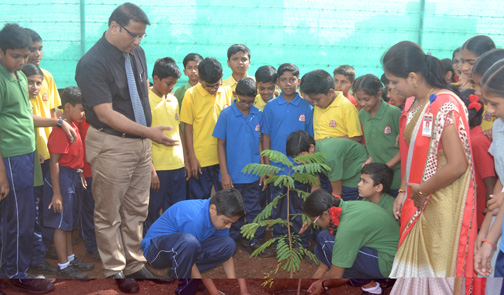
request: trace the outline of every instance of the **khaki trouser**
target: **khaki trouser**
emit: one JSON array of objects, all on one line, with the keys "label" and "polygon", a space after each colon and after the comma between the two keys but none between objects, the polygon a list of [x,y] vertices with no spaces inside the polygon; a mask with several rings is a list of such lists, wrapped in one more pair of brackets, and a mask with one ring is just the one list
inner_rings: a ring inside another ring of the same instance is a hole
[{"label": "khaki trouser", "polygon": [[96,237],[98,249],[102,262],[105,276],[110,276],[122,271],[127,275],[131,274],[143,268],[146,260],[140,247],[142,239],[142,227],[148,213],[149,192],[151,181],[151,141],[147,139],[139,139],[125,138],[101,132],[90,126],[86,139],[86,154],[87,160],[91,165],[93,176],[93,182],[92,191],[95,202],[94,220]]}]

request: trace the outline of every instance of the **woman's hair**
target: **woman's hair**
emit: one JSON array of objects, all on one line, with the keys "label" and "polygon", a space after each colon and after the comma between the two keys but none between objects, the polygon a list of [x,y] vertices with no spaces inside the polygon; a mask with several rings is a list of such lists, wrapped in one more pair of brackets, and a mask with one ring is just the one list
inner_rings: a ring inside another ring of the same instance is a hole
[{"label": "woman's hair", "polygon": [[452,83],[456,82],[454,78],[456,74],[453,68],[451,59],[448,58],[442,59],[441,62],[443,66],[443,72],[445,76],[448,72],[451,72],[452,74],[450,83]]},{"label": "woman's hair", "polygon": [[499,60],[488,69],[484,74],[482,78],[481,84],[482,88],[486,95],[490,94],[504,99],[504,60]]},{"label": "woman's hair", "polygon": [[[339,207],[340,203],[340,199],[335,197],[325,190],[323,189],[317,189],[310,194],[306,199],[303,205],[303,212],[310,217],[316,217],[320,216],[323,212],[328,210],[333,207]],[[335,227],[330,217],[330,226],[333,230],[334,233],[336,233],[337,227],[336,225]]]},{"label": "woman's hair", "polygon": [[472,37],[465,42],[461,48],[463,50],[467,50],[476,56],[479,57],[486,52],[496,48],[495,44],[491,38],[487,36],[483,35],[479,35]]},{"label": "woman's hair", "polygon": [[391,47],[385,54],[382,59],[382,63],[384,70],[389,72],[395,76],[402,78],[407,78],[410,72],[419,73],[425,78],[427,83],[432,87],[450,90],[458,94],[458,90],[450,85],[445,79],[441,62],[437,58],[430,55],[426,55],[418,45],[409,41],[402,41]]},{"label": "woman's hair", "polygon": [[36,65],[32,63],[27,63],[23,66],[22,71],[27,77],[34,75],[39,75],[43,77],[43,73],[40,68]]},{"label": "woman's hair", "polygon": [[[481,105],[480,110],[476,110],[476,108],[472,107],[471,103],[471,99],[473,99],[478,96],[475,96],[475,90],[471,89],[465,89],[461,91],[460,99],[461,98],[464,102],[465,104],[468,109],[468,116],[469,120],[468,121],[470,128],[471,129],[477,126],[480,126],[482,122],[482,116],[484,109],[483,103],[478,99],[478,101],[474,103]],[[471,108],[469,107],[471,104]]]},{"label": "woman's hair", "polygon": [[472,69],[472,73],[482,77],[484,74],[493,64],[502,59],[504,59],[504,49],[493,49],[484,53],[484,54],[479,57],[478,58],[474,64]]},{"label": "woman's hair", "polygon": [[383,94],[383,86],[380,80],[377,76],[371,74],[367,74],[362,76],[361,76],[354,81],[352,89],[353,93],[355,94],[356,92],[361,90],[368,95],[374,96],[378,95],[381,90]]}]

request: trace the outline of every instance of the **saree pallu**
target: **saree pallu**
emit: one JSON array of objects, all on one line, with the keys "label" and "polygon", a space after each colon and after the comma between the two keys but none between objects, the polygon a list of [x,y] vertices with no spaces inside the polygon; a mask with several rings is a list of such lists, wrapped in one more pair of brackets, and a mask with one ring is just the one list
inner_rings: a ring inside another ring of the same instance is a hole
[{"label": "saree pallu", "polygon": [[405,136],[409,145],[405,176],[409,183],[423,183],[432,177],[440,167],[446,165],[445,152],[441,143],[441,138],[445,126],[455,124],[468,161],[468,167],[464,174],[451,184],[427,196],[422,208],[418,209],[410,197],[412,188],[408,187],[401,213],[401,222],[399,248],[395,258],[390,277],[476,277],[473,267],[473,249],[476,235],[475,194],[475,185],[471,152],[471,148],[468,136],[467,110],[459,98],[450,93],[439,93],[430,107],[430,111],[434,116],[432,137],[422,136],[423,120],[425,114],[429,112],[429,103],[418,110],[417,119],[413,116],[406,127]]}]

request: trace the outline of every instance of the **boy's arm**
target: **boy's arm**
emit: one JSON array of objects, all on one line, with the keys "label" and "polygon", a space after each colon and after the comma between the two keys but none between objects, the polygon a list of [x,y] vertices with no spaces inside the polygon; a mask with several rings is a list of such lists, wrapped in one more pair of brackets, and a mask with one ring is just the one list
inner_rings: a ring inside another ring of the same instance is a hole
[{"label": "boy's arm", "polygon": [[326,278],[342,278],[344,273],[346,269],[342,267],[334,266],[336,265],[331,265],[331,267],[328,272],[325,273],[323,277]]},{"label": "boy's arm", "polygon": [[[486,188],[486,199],[485,203],[487,203],[490,199],[491,194],[492,196],[492,192],[493,192],[497,182],[497,177],[493,176],[489,177],[487,177],[483,179],[484,184]],[[485,207],[485,214],[486,212],[487,211]]]},{"label": "boy's arm", "polygon": [[184,158],[184,166],[186,177],[186,181],[188,181],[192,175],[191,170],[189,158],[187,149],[185,137],[185,133],[184,128],[181,128],[185,125],[184,123],[180,123],[179,130],[181,134],[180,138],[182,146]]},{"label": "boy's arm", "polygon": [[199,178],[199,174],[202,174],[202,172],[200,164],[198,160],[195,155],[193,141],[193,125],[191,124],[187,124],[186,122],[184,130],[186,142],[187,151],[190,163],[191,169],[191,174],[197,181]]},{"label": "boy's arm", "polygon": [[400,153],[399,151],[385,164],[389,167],[392,168],[400,162]]},{"label": "boy's arm", "polygon": [[10,188],[4,163],[2,159],[1,152],[0,153],[0,202],[8,196],[10,191]]},{"label": "boy's arm", "polygon": [[48,207],[50,210],[52,206],[55,213],[62,213],[62,199],[60,187],[60,183],[59,179],[60,173],[59,162],[61,154],[56,154],[50,153],[50,175],[52,186],[53,191],[53,195],[52,200]]},{"label": "boy's arm", "polygon": [[155,168],[154,164],[152,162],[151,167],[151,190],[154,191],[159,191],[160,187],[160,181],[156,171]]},{"label": "boy's arm", "polygon": [[[37,127],[57,127],[57,124],[59,120],[59,118],[47,118],[37,115],[33,114],[34,126]],[[76,132],[68,122],[64,121],[63,120],[61,127],[72,143],[72,144],[76,142],[77,136]]]},{"label": "boy's arm", "polygon": [[333,195],[334,194],[341,196],[342,192],[342,184],[341,180],[337,180],[339,181],[331,181],[331,187],[333,191]]},{"label": "boy's arm", "polygon": [[229,259],[222,264],[224,271],[226,275],[226,278],[230,279],[232,278],[236,278],[234,262],[233,257],[230,257]]},{"label": "boy's arm", "polygon": [[[265,150],[271,149],[271,137],[268,135],[261,133],[262,135],[262,148],[263,152]],[[270,162],[268,158],[266,157],[264,157],[264,163],[268,165],[270,164]]]},{"label": "boy's arm", "polygon": [[217,137],[217,149],[219,162],[221,173],[221,182],[223,189],[233,188],[233,183],[228,171],[227,167],[226,152],[226,140],[221,139]]}]

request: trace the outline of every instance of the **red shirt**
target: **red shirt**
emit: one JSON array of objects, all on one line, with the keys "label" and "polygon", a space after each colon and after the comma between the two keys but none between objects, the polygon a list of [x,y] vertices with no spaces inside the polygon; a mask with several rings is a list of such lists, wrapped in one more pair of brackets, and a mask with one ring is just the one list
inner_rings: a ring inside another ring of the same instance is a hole
[{"label": "red shirt", "polygon": [[482,132],[481,126],[477,126],[470,131],[470,136],[473,152],[473,158],[476,182],[477,186],[477,224],[479,229],[483,221],[484,215],[482,213],[486,206],[486,199],[487,191],[483,179],[490,177],[496,177],[494,162],[494,158],[488,153],[491,143],[490,139]]},{"label": "red shirt", "polygon": [[84,177],[88,178],[92,177],[92,174],[90,165],[87,161],[86,159],[85,142],[85,137],[86,139],[88,129],[90,125],[89,122],[88,124],[85,118],[80,122],[75,122],[79,130],[83,144],[84,156],[84,162],[83,173]]},{"label": "red shirt", "polygon": [[69,168],[76,169],[82,169],[84,165],[84,150],[82,141],[77,126],[72,122],[70,125],[73,127],[77,134],[77,138],[74,144],[71,143],[68,137],[60,127],[53,128],[48,140],[48,149],[51,154],[61,154],[59,165]]},{"label": "red shirt", "polygon": [[347,97],[348,100],[359,110],[358,104],[357,103],[354,97],[349,93]]}]

